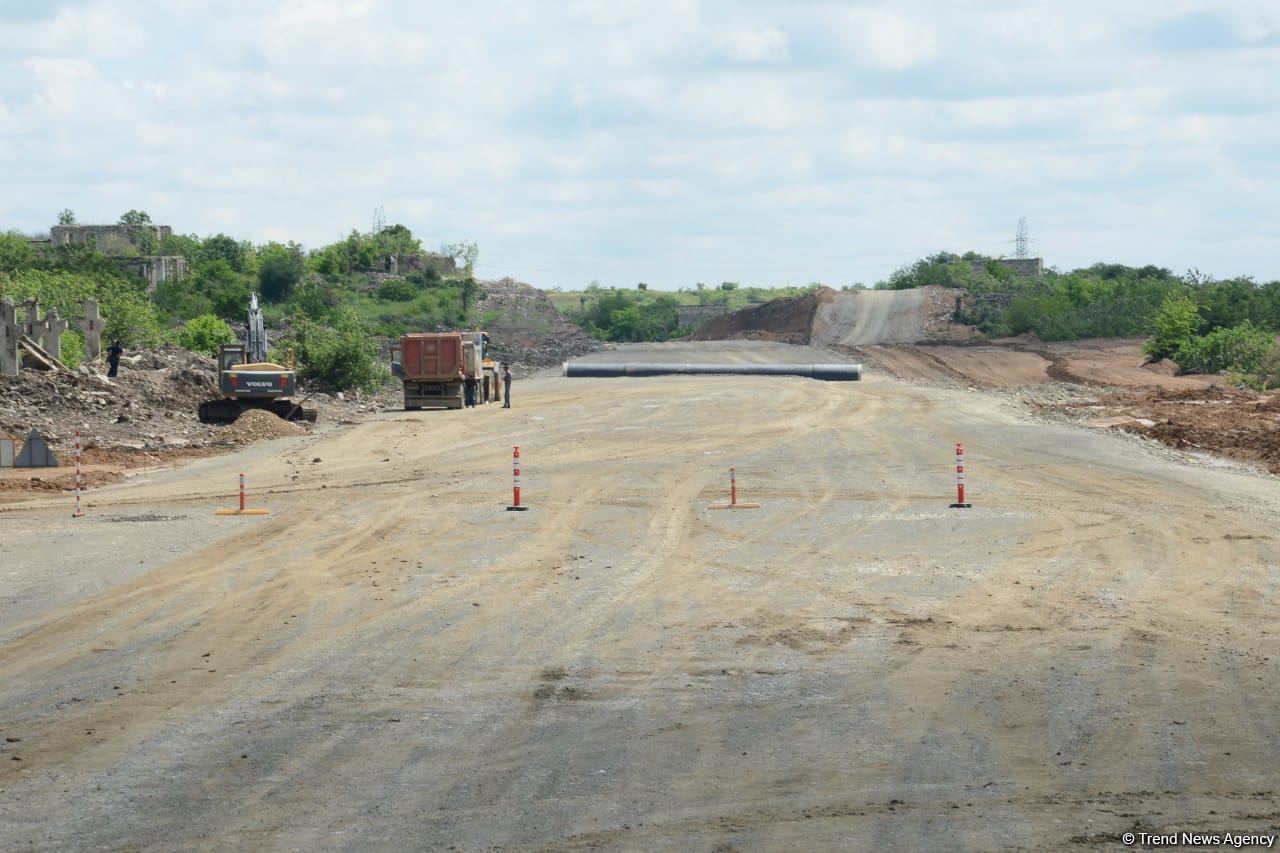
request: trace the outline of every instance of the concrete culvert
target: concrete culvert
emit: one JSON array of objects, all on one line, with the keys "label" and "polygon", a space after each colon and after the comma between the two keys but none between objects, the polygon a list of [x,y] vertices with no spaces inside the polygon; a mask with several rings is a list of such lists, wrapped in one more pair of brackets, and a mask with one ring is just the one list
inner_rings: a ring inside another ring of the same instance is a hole
[{"label": "concrete culvert", "polygon": [[862,364],[835,363],[793,364],[780,363],[748,364],[711,363],[706,364],[635,362],[594,363],[588,362],[565,362],[563,370],[566,377],[585,378],[637,377],[665,375],[703,375],[708,374],[739,375],[798,376],[824,380],[843,381],[861,380]]}]

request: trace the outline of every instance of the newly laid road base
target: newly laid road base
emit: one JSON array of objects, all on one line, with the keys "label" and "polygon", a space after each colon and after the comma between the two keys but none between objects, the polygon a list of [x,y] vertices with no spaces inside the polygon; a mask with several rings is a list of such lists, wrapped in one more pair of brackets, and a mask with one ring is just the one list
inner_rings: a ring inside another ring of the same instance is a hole
[{"label": "newly laid road base", "polygon": [[[1280,536],[1277,480],[1233,464],[1183,464],[1175,452],[1136,438],[1035,421],[994,393],[905,383],[869,369],[860,383],[731,375],[576,380],[548,374],[513,386],[513,409],[379,413],[356,426],[268,442],[89,492],[85,518],[72,519],[70,497],[46,493],[0,510],[0,844],[5,850],[862,850],[1122,849],[1125,832],[1275,833],[1280,825]],[[675,346],[677,359],[830,362],[832,353],[750,342]],[[239,472],[265,517],[216,517],[213,510],[235,504]],[[521,446],[525,513],[510,512],[512,446]],[[955,509],[955,443],[964,443],[969,509]],[[731,465],[748,512],[722,512]]]}]

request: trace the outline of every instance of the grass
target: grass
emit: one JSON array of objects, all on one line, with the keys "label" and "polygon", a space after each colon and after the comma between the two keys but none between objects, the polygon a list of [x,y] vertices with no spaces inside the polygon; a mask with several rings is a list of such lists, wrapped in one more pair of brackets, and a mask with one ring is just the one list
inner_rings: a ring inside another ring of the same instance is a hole
[{"label": "grass", "polygon": [[[748,306],[803,294],[811,290],[812,286],[767,287],[740,287],[727,291],[709,287],[701,291],[686,289],[677,291],[643,290],[636,288],[617,288],[644,299],[650,299],[665,295],[676,300],[679,305],[726,304],[729,310],[739,310]],[[547,296],[562,314],[579,310],[583,296],[590,302],[591,291],[550,291]]]}]

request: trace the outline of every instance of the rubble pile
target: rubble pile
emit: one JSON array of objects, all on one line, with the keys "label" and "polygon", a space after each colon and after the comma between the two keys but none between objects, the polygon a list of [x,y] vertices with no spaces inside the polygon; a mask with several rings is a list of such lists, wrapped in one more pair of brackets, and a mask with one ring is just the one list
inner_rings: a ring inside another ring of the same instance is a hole
[{"label": "rubble pile", "polygon": [[86,443],[131,448],[170,443],[167,438],[186,444],[207,432],[207,428],[197,422],[196,409],[200,401],[217,395],[213,360],[172,346],[123,360],[118,378],[108,378],[99,368],[83,366],[71,373],[24,370],[16,377],[0,377],[0,431],[22,435],[37,427],[55,449],[65,451],[73,445],[75,432],[79,429]]},{"label": "rubble pile", "polygon": [[258,440],[290,437],[305,434],[306,430],[295,423],[285,421],[269,411],[261,410],[251,410],[240,415],[235,422],[221,431],[220,437],[221,441],[232,444],[247,444]]},{"label": "rubble pile", "polygon": [[508,361],[516,374],[528,374],[534,370],[558,365],[569,359],[605,348],[603,344],[563,317],[545,293],[531,285],[508,278],[498,280],[480,281],[481,293],[476,305],[476,311],[491,339],[490,353],[494,359]]},{"label": "rubble pile", "polygon": [[[61,459],[69,459],[77,430],[81,435],[86,460],[127,467],[154,465],[158,459],[206,455],[211,447],[226,446],[229,426],[200,424],[197,410],[202,401],[219,397],[214,360],[170,345],[123,358],[117,378],[106,377],[101,365],[83,366],[71,373],[24,370],[16,377],[0,376],[0,434],[9,433],[20,440],[33,428],[38,429]],[[358,392],[332,393],[309,392],[305,385],[295,400],[306,399],[305,406],[319,410],[318,423],[351,423],[364,414],[395,406],[399,399],[399,387],[389,387],[373,395]],[[285,424],[295,435],[300,427]]]},{"label": "rubble pile", "polygon": [[1280,394],[1262,396],[1248,390],[1212,386],[1202,389],[1180,389],[1150,388],[1120,391],[1091,400],[1066,404],[1095,425],[1137,434],[1158,440],[1168,446],[1192,452],[1201,451],[1261,465],[1274,474],[1280,474]]}]

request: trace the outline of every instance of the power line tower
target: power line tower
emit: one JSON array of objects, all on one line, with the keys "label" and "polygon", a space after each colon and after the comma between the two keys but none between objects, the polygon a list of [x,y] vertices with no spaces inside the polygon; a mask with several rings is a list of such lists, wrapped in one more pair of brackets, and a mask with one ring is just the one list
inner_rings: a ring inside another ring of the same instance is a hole
[{"label": "power line tower", "polygon": [[1030,258],[1029,246],[1032,241],[1028,233],[1027,221],[1025,217],[1021,217],[1018,222],[1018,230],[1014,241],[1015,245],[1015,257],[1021,259]]},{"label": "power line tower", "polygon": [[372,234],[376,235],[382,232],[386,227],[386,221],[385,212],[383,206],[379,205],[374,211],[372,227]]}]

